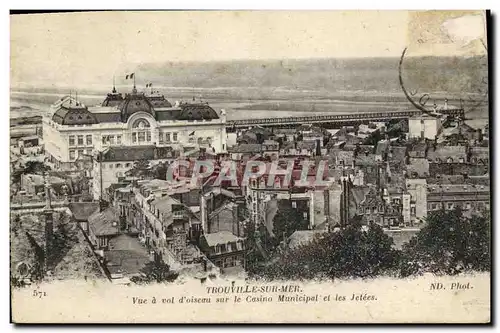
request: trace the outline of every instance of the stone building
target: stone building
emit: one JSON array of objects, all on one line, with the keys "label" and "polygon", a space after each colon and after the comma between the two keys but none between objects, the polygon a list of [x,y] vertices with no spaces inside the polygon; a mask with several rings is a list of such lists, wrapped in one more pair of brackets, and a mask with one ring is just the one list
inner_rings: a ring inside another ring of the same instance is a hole
[{"label": "stone building", "polygon": [[161,95],[155,96],[150,96],[138,91],[134,86],[133,90],[123,96],[114,89],[99,106],[85,106],[72,97],[64,97],[52,105],[51,109],[43,119],[43,135],[46,153],[51,163],[57,168],[69,170],[76,167],[74,163],[79,156],[92,154],[110,147],[154,146],[163,147],[168,146],[178,149],[187,146],[195,146],[204,147],[219,152],[224,152],[226,148],[226,118],[225,111],[217,112],[206,103],[188,103],[182,102],[172,106],[170,102]]}]

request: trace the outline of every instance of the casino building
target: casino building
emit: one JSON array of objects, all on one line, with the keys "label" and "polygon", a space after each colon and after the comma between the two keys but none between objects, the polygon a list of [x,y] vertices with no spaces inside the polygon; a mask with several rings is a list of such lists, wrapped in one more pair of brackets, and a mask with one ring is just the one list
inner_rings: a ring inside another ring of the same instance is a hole
[{"label": "casino building", "polygon": [[188,103],[182,102],[172,105],[164,96],[157,93],[149,95],[137,91],[135,85],[132,91],[123,95],[117,92],[115,88],[106,97],[100,105],[92,107],[85,106],[69,95],[59,100],[51,106],[51,111],[43,118],[43,137],[49,162],[57,169],[72,170],[77,168],[77,161],[88,155],[94,155],[98,152],[102,152],[114,147],[126,148],[131,147],[135,150],[143,146],[146,150],[152,147],[169,147],[175,151],[187,147],[203,147],[216,153],[226,151],[226,132],[225,128],[226,118],[224,110],[217,112],[206,103]]}]

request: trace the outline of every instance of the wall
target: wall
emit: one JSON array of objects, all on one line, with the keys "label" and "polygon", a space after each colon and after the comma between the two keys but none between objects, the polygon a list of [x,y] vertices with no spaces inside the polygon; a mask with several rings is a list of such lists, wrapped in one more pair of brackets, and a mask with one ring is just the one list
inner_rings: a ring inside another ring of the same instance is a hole
[{"label": "wall", "polygon": [[[415,119],[409,119],[409,136],[419,138],[421,137],[421,132],[424,131],[424,138],[426,138],[434,140],[436,136],[440,133],[441,127],[441,123],[440,119],[436,118],[432,118],[428,119],[424,118],[417,118]],[[423,119],[423,124],[421,123]]]},{"label": "wall", "polygon": [[415,203],[415,218],[423,220],[427,217],[427,188],[426,190],[427,183],[426,179],[406,179],[407,190],[411,196],[411,198]]}]

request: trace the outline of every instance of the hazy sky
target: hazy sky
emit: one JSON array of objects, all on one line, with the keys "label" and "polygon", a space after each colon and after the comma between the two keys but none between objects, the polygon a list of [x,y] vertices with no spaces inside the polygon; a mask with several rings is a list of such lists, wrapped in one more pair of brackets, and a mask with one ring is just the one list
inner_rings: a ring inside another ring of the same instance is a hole
[{"label": "hazy sky", "polygon": [[[68,85],[107,81],[114,75],[120,75],[134,68],[134,64],[145,62],[185,61],[208,61],[234,59],[268,59],[330,57],[378,57],[399,56],[402,50],[408,43],[408,28],[412,14],[400,11],[382,11],[344,12],[338,11],[223,12],[108,12],[24,15],[11,16],[11,84],[33,81],[46,83],[63,82]],[[456,24],[450,27],[456,30]]]}]

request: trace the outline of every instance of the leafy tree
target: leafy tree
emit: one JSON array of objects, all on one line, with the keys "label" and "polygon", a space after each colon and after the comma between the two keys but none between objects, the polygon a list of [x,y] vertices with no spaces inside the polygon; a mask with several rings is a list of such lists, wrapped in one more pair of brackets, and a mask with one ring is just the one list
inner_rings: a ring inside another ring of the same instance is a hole
[{"label": "leafy tree", "polygon": [[464,215],[460,208],[450,211],[442,210],[433,212],[428,216],[426,226],[403,247],[403,257],[401,263],[401,275],[405,276],[427,272],[438,274],[456,274],[468,271],[490,271],[490,218],[487,212],[482,216],[473,215],[468,217]]},{"label": "leafy tree", "polygon": [[169,164],[168,162],[164,162],[156,165],[151,168],[151,173],[155,179],[159,179],[166,180]]},{"label": "leafy tree", "polygon": [[300,230],[308,230],[308,221],[304,220],[302,214],[299,213],[297,209],[295,209],[290,206],[286,206],[284,207],[280,207],[278,211],[273,220],[273,232],[276,238],[282,239],[284,235],[286,239],[291,236],[295,231]]},{"label": "leafy tree", "polygon": [[380,130],[375,130],[377,131],[372,132],[368,137],[364,139],[363,144],[364,145],[371,145],[376,146],[378,142],[385,138],[384,137],[381,133]]},{"label": "leafy tree", "polygon": [[144,159],[140,159],[142,160],[135,161],[132,169],[127,172],[127,174],[133,177],[139,178],[143,178],[147,176],[149,174],[150,168],[149,161],[148,161]]},{"label": "leafy tree", "polygon": [[27,161],[24,168],[23,173],[26,174],[42,174],[47,171],[50,171],[51,169],[50,167],[46,165],[42,162],[36,161]]},{"label": "leafy tree", "polygon": [[393,274],[397,271],[400,253],[392,248],[393,240],[383,232],[382,228],[377,225],[373,224],[365,231],[358,221],[354,221],[344,229],[328,232],[316,238],[310,243],[295,249],[286,251],[262,270],[261,276],[273,279],[300,279],[362,277],[373,277],[383,274]]},{"label": "leafy tree", "polygon": [[169,265],[165,263],[161,257],[155,254],[155,259],[152,261],[147,263],[141,271],[142,276],[138,277],[133,277],[131,280],[135,283],[141,284],[142,283],[148,283],[155,282],[159,283],[164,282],[172,282],[177,279],[178,273],[171,271]]}]

